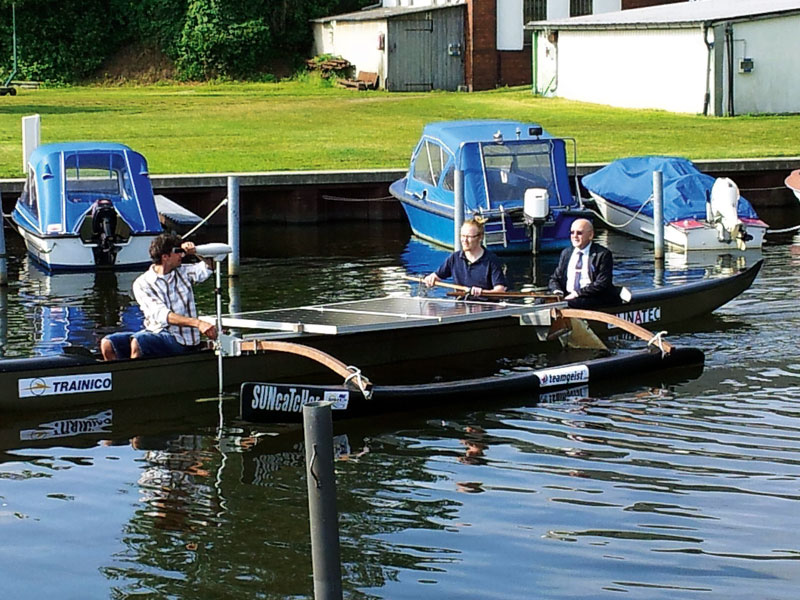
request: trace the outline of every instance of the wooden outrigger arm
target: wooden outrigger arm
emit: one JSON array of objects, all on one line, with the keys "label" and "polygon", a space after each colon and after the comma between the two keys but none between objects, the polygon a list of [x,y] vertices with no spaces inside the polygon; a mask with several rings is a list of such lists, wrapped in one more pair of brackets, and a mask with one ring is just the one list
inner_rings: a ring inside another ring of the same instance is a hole
[{"label": "wooden outrigger arm", "polygon": [[241,350],[250,352],[269,351],[288,353],[304,357],[319,363],[344,378],[345,385],[352,385],[362,392],[368,400],[371,396],[372,384],[366,376],[362,375],[359,369],[353,366],[348,366],[334,357],[318,349],[300,344],[289,342],[262,340],[246,340],[241,343]]},{"label": "wooden outrigger arm", "polygon": [[585,309],[565,308],[559,309],[555,308],[551,310],[553,318],[564,317],[598,321],[603,322],[628,332],[651,344],[657,345],[663,354],[669,354],[673,349],[672,345],[661,337],[664,332],[654,334],[648,330],[638,325],[614,315]]}]

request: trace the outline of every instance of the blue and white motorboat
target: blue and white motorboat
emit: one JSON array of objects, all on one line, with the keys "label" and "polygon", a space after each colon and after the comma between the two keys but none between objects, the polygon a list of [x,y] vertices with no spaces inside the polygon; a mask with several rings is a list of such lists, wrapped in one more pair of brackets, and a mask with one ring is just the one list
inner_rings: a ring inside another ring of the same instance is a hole
[{"label": "blue and white motorboat", "polygon": [[653,173],[658,171],[662,172],[664,237],[666,243],[681,250],[731,250],[761,247],[768,225],[760,219],[750,203],[740,195],[738,187],[730,178],[715,178],[701,172],[689,159],[667,156],[641,156],[620,159],[582,178],[582,182],[595,202],[606,223],[634,237],[646,240],[654,240],[653,213]]},{"label": "blue and white motorboat", "polygon": [[448,248],[454,248],[454,223],[457,173],[463,173],[463,195],[464,219],[480,218],[485,220],[485,246],[496,253],[540,252],[557,251],[569,245],[570,224],[577,218],[592,216],[573,195],[570,186],[567,159],[567,144],[571,143],[575,163],[574,139],[550,136],[540,125],[513,121],[438,121],[425,126],[412,156],[407,175],[390,186],[390,193],[402,203],[414,234],[423,239]]},{"label": "blue and white motorboat", "polygon": [[71,142],[41,145],[31,153],[25,187],[11,215],[13,222],[24,239],[30,255],[49,270],[67,269],[130,268],[150,263],[149,246],[152,239],[162,231],[145,157],[122,144],[103,142]]}]

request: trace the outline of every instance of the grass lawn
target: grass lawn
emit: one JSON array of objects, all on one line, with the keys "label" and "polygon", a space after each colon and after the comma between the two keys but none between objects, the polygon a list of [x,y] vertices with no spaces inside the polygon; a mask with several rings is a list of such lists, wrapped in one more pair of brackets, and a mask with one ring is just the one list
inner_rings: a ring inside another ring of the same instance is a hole
[{"label": "grass lawn", "polygon": [[369,92],[323,87],[306,81],[265,84],[158,85],[147,87],[80,87],[57,89],[19,90],[18,95],[0,97],[0,177],[21,177],[21,116],[41,114],[43,142],[97,140],[124,142],[146,156],[153,174],[180,173],[245,172],[284,170],[404,168],[423,125],[429,121],[457,119],[511,119],[541,123],[550,133],[577,138],[579,162],[606,162],[622,156],[649,154],[681,155],[692,159],[800,156],[800,115],[718,118],[668,113],[663,111],[619,109],[601,105],[534,97],[527,87],[475,93],[403,93]]}]

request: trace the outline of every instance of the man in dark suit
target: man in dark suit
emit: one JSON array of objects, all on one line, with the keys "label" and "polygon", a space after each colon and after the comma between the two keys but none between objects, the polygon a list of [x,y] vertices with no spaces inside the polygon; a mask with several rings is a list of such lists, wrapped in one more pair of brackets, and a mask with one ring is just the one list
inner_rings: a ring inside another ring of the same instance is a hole
[{"label": "man in dark suit", "polygon": [[592,223],[585,219],[577,219],[571,226],[571,238],[572,248],[567,248],[561,253],[558,264],[549,281],[549,289],[557,294],[562,294],[571,308],[589,308],[620,303],[619,289],[613,285],[613,257],[609,250],[597,243],[593,243],[594,231]]}]

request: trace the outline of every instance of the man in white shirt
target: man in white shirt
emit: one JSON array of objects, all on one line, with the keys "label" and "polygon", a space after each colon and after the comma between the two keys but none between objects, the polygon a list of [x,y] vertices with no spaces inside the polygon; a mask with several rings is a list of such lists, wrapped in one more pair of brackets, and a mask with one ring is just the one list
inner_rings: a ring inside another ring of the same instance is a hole
[{"label": "man in white shirt", "polygon": [[149,269],[134,281],[133,293],[144,315],[144,330],[135,333],[127,332],[112,334],[103,338],[100,345],[103,358],[107,360],[174,355],[194,351],[200,348],[201,334],[213,340],[217,335],[216,327],[212,324],[198,319],[192,285],[205,281],[212,273],[210,265],[203,261],[192,264],[182,264],[183,255],[196,255],[195,246],[192,242],[182,242],[179,237],[169,234],[161,234],[154,239],[150,246],[150,255],[153,262]]},{"label": "man in white shirt", "polygon": [[566,249],[561,253],[558,264],[549,282],[550,290],[563,296],[571,308],[588,308],[615,304],[620,302],[619,291],[613,284],[613,258],[611,252],[600,244],[593,242],[594,230],[592,223],[586,219],[577,219],[572,224],[570,234],[572,247]]}]

